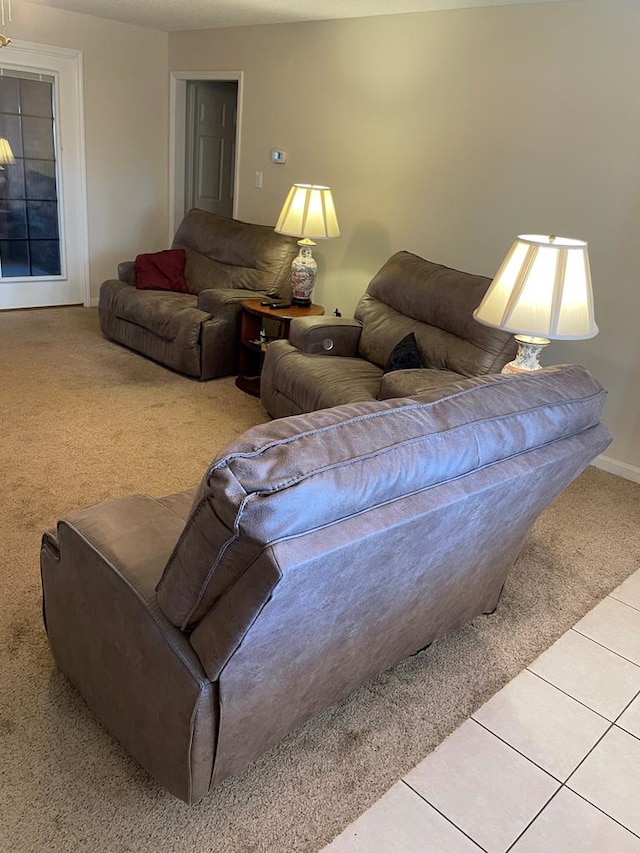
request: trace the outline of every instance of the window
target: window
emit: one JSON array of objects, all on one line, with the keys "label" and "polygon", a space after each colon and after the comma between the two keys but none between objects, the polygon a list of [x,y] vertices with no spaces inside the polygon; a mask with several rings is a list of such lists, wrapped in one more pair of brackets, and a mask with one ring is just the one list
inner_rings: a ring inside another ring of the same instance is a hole
[{"label": "window", "polygon": [[17,277],[60,276],[61,271],[60,235],[56,165],[54,98],[54,77],[43,74],[0,69],[0,136],[8,139],[16,163],[1,164],[0,177],[0,269],[2,278]]}]

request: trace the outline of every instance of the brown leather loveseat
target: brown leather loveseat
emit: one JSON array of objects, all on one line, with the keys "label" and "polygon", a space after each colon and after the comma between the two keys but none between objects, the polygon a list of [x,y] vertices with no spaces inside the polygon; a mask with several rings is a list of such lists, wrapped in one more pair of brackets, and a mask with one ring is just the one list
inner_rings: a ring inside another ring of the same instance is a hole
[{"label": "brown leather loveseat", "polygon": [[450,630],[496,607],[502,586],[539,513],[609,444],[610,434],[600,422],[606,393],[583,367],[546,368],[531,376],[498,375],[460,380],[418,397],[354,404],[273,421],[250,430],[223,450],[210,466],[197,489],[159,499],[143,495],[126,497],[69,514],[43,537],[41,555],[44,618],[53,657],[106,726],[163,786],[185,802],[197,802],[212,786],[241,769],[307,719]]},{"label": "brown leather loveseat", "polygon": [[[280,417],[352,402],[407,396],[438,387],[460,378],[496,373],[515,356],[516,347],[513,335],[479,324],[472,316],[490,284],[490,279],[432,263],[412,253],[402,251],[392,255],[371,281],[356,308],[354,319],[327,317],[296,318],[291,322],[289,340],[274,341],[267,349],[261,377],[261,401],[271,417]],[[412,369],[388,370],[388,363],[396,347],[412,332],[415,337],[415,349],[419,364]]]},{"label": "brown leather loveseat", "polygon": [[194,208],[185,216],[174,237],[172,248],[184,250],[186,257],[186,292],[162,289],[140,289],[136,288],[135,263],[131,261],[119,264],[117,280],[107,280],[101,286],[99,298],[99,315],[101,328],[105,336],[179,372],[204,380],[237,373],[241,300],[258,297],[279,298],[288,296],[291,263],[298,250],[296,239],[275,233],[272,227],[244,222]]}]

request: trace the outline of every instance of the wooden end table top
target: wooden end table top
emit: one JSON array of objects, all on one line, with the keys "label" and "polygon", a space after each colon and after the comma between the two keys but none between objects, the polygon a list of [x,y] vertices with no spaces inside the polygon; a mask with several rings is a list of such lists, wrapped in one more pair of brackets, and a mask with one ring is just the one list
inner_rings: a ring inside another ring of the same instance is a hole
[{"label": "wooden end table top", "polygon": [[[318,316],[324,314],[324,307],[318,304],[313,303],[309,306],[291,305],[284,308],[272,308],[261,304],[264,298],[242,300],[241,304],[242,308],[246,311],[260,317],[277,319],[278,320],[309,316]],[[274,302],[279,301],[274,298]]]}]

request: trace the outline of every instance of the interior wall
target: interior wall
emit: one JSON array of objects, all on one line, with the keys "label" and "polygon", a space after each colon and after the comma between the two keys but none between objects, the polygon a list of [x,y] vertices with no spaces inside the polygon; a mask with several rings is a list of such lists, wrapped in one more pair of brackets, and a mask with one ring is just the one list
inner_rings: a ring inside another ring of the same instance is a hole
[{"label": "interior wall", "polygon": [[[456,10],[326,22],[174,33],[169,36],[169,70],[243,70],[244,102],[240,156],[239,218],[273,224],[289,187],[295,181],[325,183],[332,187],[343,236],[317,246],[319,273],[314,299],[349,316],[375,270],[396,250],[407,249],[433,261],[493,277],[516,234],[551,233],[588,240],[600,335],[589,341],[551,344],[542,358],[545,363],[583,362],[609,390],[606,419],[616,438],[608,454],[640,475],[640,340],[636,328],[640,305],[635,246],[640,208],[637,155],[640,150],[640,112],[634,108],[640,84],[640,7],[626,0],[565,0],[551,3]],[[273,146],[289,152],[286,166],[269,162]],[[263,189],[253,188],[255,170],[264,172]]]},{"label": "interior wall", "polygon": [[[132,259],[139,251],[165,248],[168,223],[168,107],[167,34],[161,32],[25,2],[13,3],[13,22],[3,29],[13,39],[81,50],[83,54],[85,131],[91,295],[95,302],[101,281],[115,276],[118,261]],[[9,62],[11,46],[1,57]]]}]

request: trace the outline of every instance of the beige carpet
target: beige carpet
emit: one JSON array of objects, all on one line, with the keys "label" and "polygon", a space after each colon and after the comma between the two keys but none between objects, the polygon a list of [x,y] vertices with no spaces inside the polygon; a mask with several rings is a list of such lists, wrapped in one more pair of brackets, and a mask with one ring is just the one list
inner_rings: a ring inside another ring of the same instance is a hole
[{"label": "beige carpet", "polygon": [[245,429],[268,418],[257,400],[237,391],[231,378],[201,384],[174,374],[101,338],[94,309],[65,308],[0,313],[0,470],[2,503],[0,545],[0,852],[9,853],[225,851],[317,851],[433,749],[455,727],[640,565],[640,486],[590,467],[544,514],[525,547],[494,616],[480,618],[381,676],[289,737],[242,774],[214,790],[197,806],[189,807],[162,791],[103,729],[69,683],[52,665],[40,615],[39,542],[41,533],[69,510],[134,491],[160,495],[194,485],[220,446]]}]

